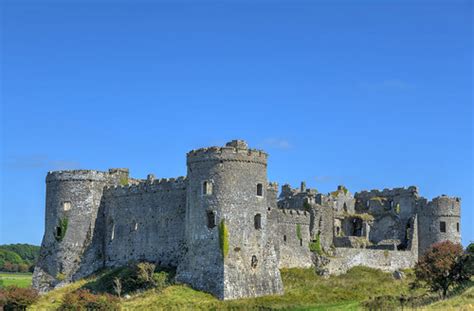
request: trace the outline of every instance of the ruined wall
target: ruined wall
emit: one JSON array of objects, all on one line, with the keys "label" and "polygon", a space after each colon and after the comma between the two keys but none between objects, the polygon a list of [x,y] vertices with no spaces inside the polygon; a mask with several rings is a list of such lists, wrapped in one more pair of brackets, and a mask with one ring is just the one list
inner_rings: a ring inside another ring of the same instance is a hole
[{"label": "ruined wall", "polygon": [[311,216],[309,212],[305,211],[290,209],[278,209],[273,211],[272,219],[276,219],[278,230],[271,235],[275,244],[278,245],[279,253],[279,267],[282,268],[305,267],[309,267],[312,265],[311,258],[311,253],[309,249],[309,243],[312,239],[310,233],[310,226]]},{"label": "ruined wall", "polygon": [[415,215],[420,198],[416,187],[412,186],[407,188],[399,188],[379,190],[363,191],[355,194],[356,201],[355,212],[364,213],[368,213],[375,217],[369,236],[370,241],[376,244],[384,240],[391,240],[396,239],[403,243],[406,241],[406,229],[410,218]]},{"label": "ruined wall", "polygon": [[171,266],[176,267],[179,263],[185,248],[184,236],[185,232],[184,222],[185,218],[186,192],[186,179],[182,177],[176,179],[150,180],[133,185],[107,188],[104,192],[105,231],[103,236],[104,254],[104,266],[121,266],[132,260],[154,262],[161,266]]},{"label": "ruined wall", "polygon": [[420,204],[418,216],[419,246],[420,256],[433,244],[439,242],[447,240],[457,243],[461,243],[460,224],[461,202],[460,198],[454,197],[449,197],[444,195],[436,198],[429,202],[424,201]]},{"label": "ruined wall", "polygon": [[409,251],[396,251],[372,249],[344,248],[336,248],[334,253],[326,267],[330,274],[341,274],[346,272],[351,268],[357,266],[364,266],[389,272],[401,269],[411,268],[415,265],[417,258]]}]

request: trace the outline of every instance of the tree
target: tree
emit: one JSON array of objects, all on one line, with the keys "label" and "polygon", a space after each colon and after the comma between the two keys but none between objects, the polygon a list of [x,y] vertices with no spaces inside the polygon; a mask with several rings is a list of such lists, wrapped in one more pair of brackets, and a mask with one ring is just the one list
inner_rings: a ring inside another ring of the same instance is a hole
[{"label": "tree", "polygon": [[430,287],[431,290],[435,292],[441,292],[443,298],[445,298],[450,287],[461,283],[469,279],[470,275],[466,270],[466,266],[464,263],[465,258],[462,246],[448,241],[444,241],[432,245],[420,259],[415,268],[416,281],[419,283],[423,283]]}]

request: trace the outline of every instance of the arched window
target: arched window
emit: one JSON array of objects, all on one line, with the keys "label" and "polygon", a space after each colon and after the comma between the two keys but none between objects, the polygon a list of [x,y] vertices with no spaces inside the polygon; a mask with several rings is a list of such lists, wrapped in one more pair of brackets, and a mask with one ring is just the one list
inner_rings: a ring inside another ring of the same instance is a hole
[{"label": "arched window", "polygon": [[209,181],[204,181],[202,187],[202,191],[203,195],[208,195],[212,194],[213,190],[212,183]]},{"label": "arched window", "polygon": [[260,183],[258,183],[257,186],[257,196],[263,196],[263,185]]},{"label": "arched window", "polygon": [[256,214],[254,217],[254,226],[256,230],[257,228],[257,230],[262,228],[261,221],[261,214]]},{"label": "arched window", "polygon": [[216,225],[215,213],[212,211],[207,211],[207,227],[211,229],[215,227]]}]

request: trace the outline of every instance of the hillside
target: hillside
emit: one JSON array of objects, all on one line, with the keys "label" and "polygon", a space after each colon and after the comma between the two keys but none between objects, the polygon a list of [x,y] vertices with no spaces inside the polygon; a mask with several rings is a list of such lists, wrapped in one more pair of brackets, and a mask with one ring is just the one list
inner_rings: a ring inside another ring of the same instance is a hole
[{"label": "hillside", "polygon": [[[394,280],[391,275],[380,271],[362,267],[351,269],[347,274],[326,279],[316,275],[311,269],[282,269],[282,276],[285,287],[285,294],[281,296],[270,296],[251,299],[244,299],[228,301],[220,301],[209,294],[197,291],[183,285],[172,285],[165,288],[160,292],[150,290],[134,295],[129,299],[122,299],[121,306],[126,310],[197,310],[220,309],[244,310],[265,308],[270,309],[317,310],[355,310],[359,308],[361,302],[374,296],[409,294],[409,284],[413,277],[412,273],[408,271],[405,280]],[[58,307],[65,293],[84,287],[97,289],[104,288],[98,284],[108,272],[104,272],[98,276],[85,280],[80,281],[42,296],[40,300],[30,310],[51,310]]]},{"label": "hillside", "polygon": [[35,263],[39,255],[40,247],[38,246],[27,244],[9,244],[7,245],[0,245],[0,271],[13,272],[23,272],[32,271]]}]

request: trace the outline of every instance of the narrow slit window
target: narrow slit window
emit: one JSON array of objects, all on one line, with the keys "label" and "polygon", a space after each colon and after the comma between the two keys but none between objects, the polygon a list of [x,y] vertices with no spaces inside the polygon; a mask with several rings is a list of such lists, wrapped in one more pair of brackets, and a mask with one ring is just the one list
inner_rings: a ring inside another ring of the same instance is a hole
[{"label": "narrow slit window", "polygon": [[254,225],[255,229],[259,230],[260,229],[262,228],[261,221],[261,214],[256,214],[254,218]]},{"label": "narrow slit window", "polygon": [[302,239],[298,240],[300,241],[300,246],[303,246],[303,240]]},{"label": "narrow slit window", "polygon": [[111,237],[110,241],[111,239],[111,241],[114,240],[115,230],[115,224],[112,224]]},{"label": "narrow slit window", "polygon": [[260,182],[258,185],[257,183],[257,196],[263,196],[263,186]]},{"label": "narrow slit window", "polygon": [[62,233],[62,228],[59,226],[57,226],[56,229],[56,237],[61,237]]},{"label": "narrow slit window", "polygon": [[284,242],[288,241],[287,240],[287,236],[285,234],[283,237]]},{"label": "narrow slit window", "polygon": [[216,225],[215,213],[212,211],[207,211],[207,227],[210,229],[214,228]]},{"label": "narrow slit window", "polygon": [[446,222],[442,221],[440,223],[440,232],[446,232]]},{"label": "narrow slit window", "polygon": [[456,224],[457,232],[460,232],[460,227],[459,223]]}]

